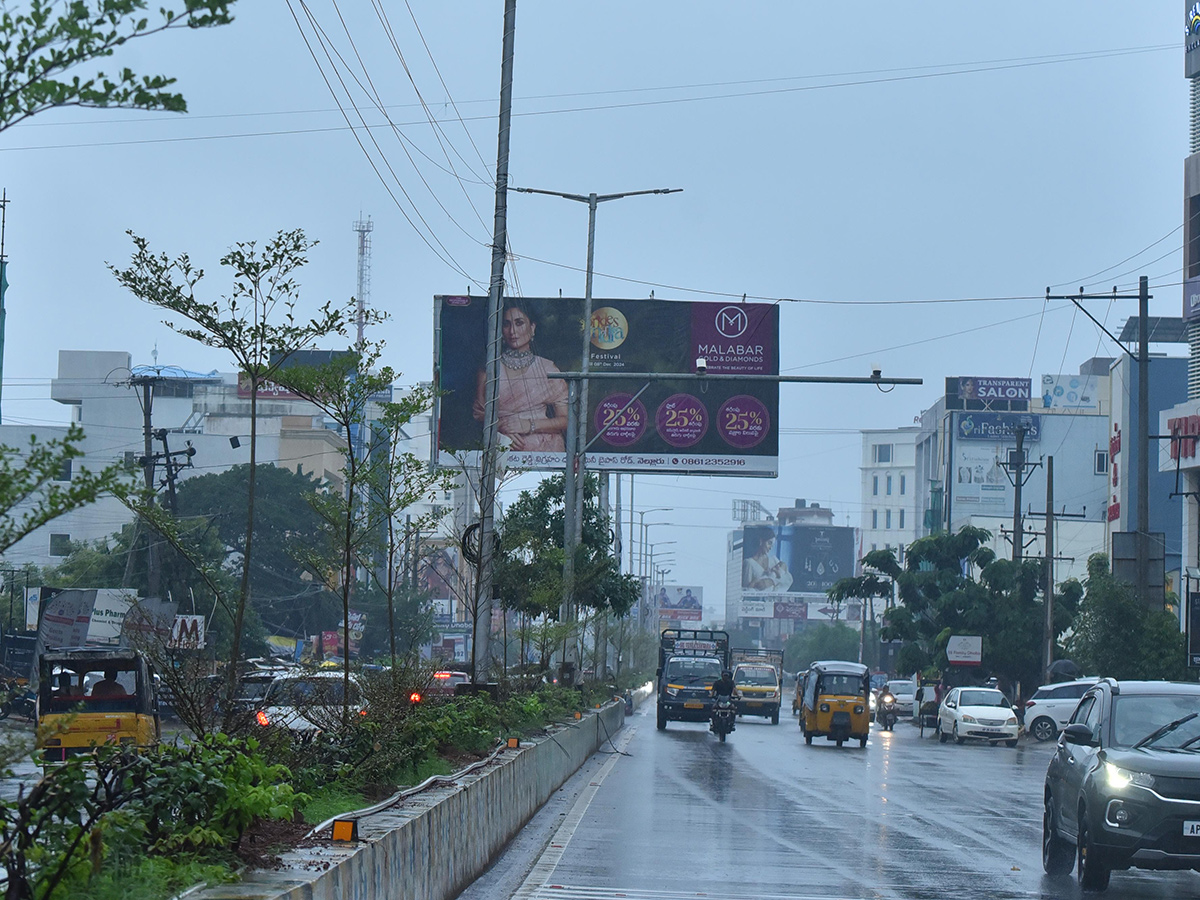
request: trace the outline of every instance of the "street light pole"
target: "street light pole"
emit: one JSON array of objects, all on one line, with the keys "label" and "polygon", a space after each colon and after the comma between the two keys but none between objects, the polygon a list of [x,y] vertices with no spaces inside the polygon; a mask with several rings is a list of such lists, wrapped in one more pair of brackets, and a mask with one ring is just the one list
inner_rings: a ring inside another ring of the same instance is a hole
[{"label": "street light pole", "polygon": [[[569,392],[565,471],[564,478],[564,589],[561,613],[562,621],[574,623],[576,615],[574,596],[574,553],[582,538],[585,473],[584,449],[587,443],[586,415],[588,407],[588,376],[590,365],[593,266],[596,211],[599,203],[642,195],[676,193],[683,189],[655,189],[607,194],[592,193],[585,195],[530,188],[515,187],[511,190],[524,193],[544,194],[587,204],[589,212],[583,327],[582,376],[577,389]],[[572,649],[564,663],[574,668],[575,661]],[[568,641],[568,647],[573,648],[573,643]]]},{"label": "street light pole", "polygon": [[[645,551],[647,528],[644,518],[646,514],[659,511],[673,511],[673,508],[654,508],[635,513],[639,518],[639,523],[640,527],[639,534],[640,539],[639,544],[639,563],[637,567],[637,572],[640,577],[646,575],[645,560]],[[631,555],[631,569],[633,560]],[[657,523],[649,523],[652,525]]]}]

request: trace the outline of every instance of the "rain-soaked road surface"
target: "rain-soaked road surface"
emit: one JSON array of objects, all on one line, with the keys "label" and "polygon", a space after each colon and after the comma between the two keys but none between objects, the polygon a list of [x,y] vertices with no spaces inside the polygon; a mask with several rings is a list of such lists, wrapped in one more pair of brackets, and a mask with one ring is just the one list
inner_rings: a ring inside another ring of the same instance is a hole
[{"label": "rain-soaked road surface", "polygon": [[[656,732],[653,701],[643,704],[614,740],[621,754],[597,755],[547,804],[490,870],[460,895],[460,900],[512,897],[528,900],[639,900],[784,898],[870,900],[993,900],[1082,898],[1074,878],[1051,879],[1043,874],[1040,857],[1042,784],[1054,743],[1040,744],[1024,737],[1018,747],[942,744],[905,722],[893,733],[873,731],[866,750],[851,742],[840,748],[821,739],[806,747],[794,719],[785,717],[777,727],[762,719],[742,719],[726,744],[720,744],[704,725],[671,723],[666,732]],[[1194,873],[1115,871],[1106,899],[1200,898],[1200,877]]]}]

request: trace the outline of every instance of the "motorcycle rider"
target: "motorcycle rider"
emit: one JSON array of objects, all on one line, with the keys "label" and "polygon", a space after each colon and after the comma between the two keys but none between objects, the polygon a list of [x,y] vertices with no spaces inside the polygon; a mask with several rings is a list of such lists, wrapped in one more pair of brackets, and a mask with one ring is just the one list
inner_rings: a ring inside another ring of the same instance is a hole
[{"label": "motorcycle rider", "polygon": [[734,689],[734,684],[731,671],[727,669],[722,671],[720,679],[715,682],[712,689],[714,699],[718,699],[723,696],[728,698],[732,697]]}]

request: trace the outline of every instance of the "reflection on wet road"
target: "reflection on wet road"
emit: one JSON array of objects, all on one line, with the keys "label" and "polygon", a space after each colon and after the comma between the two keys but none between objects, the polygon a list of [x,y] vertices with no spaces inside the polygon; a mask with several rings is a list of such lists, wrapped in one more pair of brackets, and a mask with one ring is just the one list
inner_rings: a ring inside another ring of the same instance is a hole
[{"label": "reflection on wet road", "polygon": [[[741,720],[727,744],[719,744],[704,725],[671,723],[666,732],[656,732],[652,701],[630,718],[618,744],[628,755],[611,756],[595,773],[549,843],[548,852],[515,896],[526,898],[712,898],[886,898],[930,900],[1082,897],[1074,878],[1052,879],[1042,873],[1040,851],[1042,782],[1053,746],[1023,738],[1019,747],[941,744],[904,722],[895,733],[873,731],[867,749],[817,741],[806,747],[793,718],[771,727],[764,719]],[[1114,873],[1107,899],[1200,897],[1200,878],[1195,873],[1128,871]]]}]

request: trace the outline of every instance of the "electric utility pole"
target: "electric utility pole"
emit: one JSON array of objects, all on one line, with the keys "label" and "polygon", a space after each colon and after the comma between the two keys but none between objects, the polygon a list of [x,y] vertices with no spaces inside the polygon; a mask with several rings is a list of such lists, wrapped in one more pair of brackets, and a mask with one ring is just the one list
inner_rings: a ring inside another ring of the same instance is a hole
[{"label": "electric utility pole", "polygon": [[516,0],[505,0],[497,159],[495,178],[495,204],[491,272],[489,292],[484,409],[484,445],[480,475],[480,536],[472,632],[472,677],[476,680],[486,677],[489,669],[493,554],[494,515],[496,484],[498,421],[496,404],[505,266],[507,246],[506,223],[516,4]]},{"label": "electric utility pole", "polygon": [[[1138,411],[1134,443],[1138,458],[1137,487],[1137,517],[1135,537],[1135,592],[1144,603],[1160,609],[1162,598],[1156,598],[1158,602],[1152,602],[1148,592],[1149,569],[1149,391],[1149,356],[1148,301],[1153,296],[1148,293],[1148,276],[1139,276],[1139,292],[1135,295],[1118,295],[1115,285],[1110,294],[1084,294],[1083,289],[1076,295],[1051,296],[1047,287],[1046,300],[1070,300],[1112,340],[1137,363],[1138,379]],[[1137,354],[1110,333],[1108,329],[1085,309],[1080,301],[1086,299],[1123,300],[1137,300],[1139,305],[1138,345]]]},{"label": "electric utility pole", "polygon": [[1012,561],[1019,562],[1023,559],[1024,542],[1021,510],[1022,488],[1032,475],[1033,471],[1042,464],[1036,462],[1028,463],[1025,458],[1024,443],[1027,427],[1023,424],[1017,427],[1017,441],[1015,451],[1010,451],[1008,461],[1002,465],[1015,490],[1013,521],[1013,540]]}]

